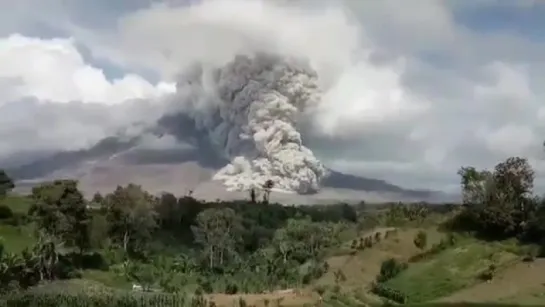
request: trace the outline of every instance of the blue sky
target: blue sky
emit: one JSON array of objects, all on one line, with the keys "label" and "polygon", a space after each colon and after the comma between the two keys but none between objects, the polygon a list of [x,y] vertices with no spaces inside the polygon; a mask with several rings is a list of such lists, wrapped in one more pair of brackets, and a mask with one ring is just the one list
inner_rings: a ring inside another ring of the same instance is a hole
[{"label": "blue sky", "polygon": [[545,24],[543,17],[545,13],[545,3],[537,1],[530,5],[521,5],[522,1],[503,1],[503,5],[495,5],[476,7],[463,8],[456,12],[454,16],[459,23],[479,32],[497,33],[505,31],[512,32],[530,39],[541,40],[545,39],[543,31]]}]

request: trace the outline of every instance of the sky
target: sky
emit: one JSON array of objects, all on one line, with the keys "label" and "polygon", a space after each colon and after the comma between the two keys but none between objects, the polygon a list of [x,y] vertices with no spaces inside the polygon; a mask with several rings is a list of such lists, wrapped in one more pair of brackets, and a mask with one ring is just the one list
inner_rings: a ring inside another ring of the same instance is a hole
[{"label": "sky", "polygon": [[545,131],[545,1],[511,0],[411,0],[203,0],[162,2],[157,0],[20,0],[0,2],[0,162],[34,151],[44,152],[85,148],[136,121],[151,121],[164,111],[165,100],[174,93],[176,76],[195,60],[219,64],[238,52],[250,52],[261,48],[309,58],[318,72],[324,88],[323,100],[310,120],[312,128],[303,134],[308,145],[323,162],[334,169],[368,177],[384,179],[401,186],[456,191],[459,187],[458,168],[468,165],[488,169],[509,156],[527,157],[537,173],[537,189],[545,193],[545,168],[543,144]]}]

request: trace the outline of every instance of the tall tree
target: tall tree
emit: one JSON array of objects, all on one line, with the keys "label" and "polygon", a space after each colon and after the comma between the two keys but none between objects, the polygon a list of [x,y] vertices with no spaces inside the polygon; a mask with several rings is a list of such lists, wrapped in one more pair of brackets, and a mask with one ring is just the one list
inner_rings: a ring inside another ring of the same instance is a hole
[{"label": "tall tree", "polygon": [[3,197],[15,187],[15,185],[13,181],[7,174],[3,169],[0,169],[0,197]]},{"label": "tall tree", "polygon": [[125,252],[139,253],[144,245],[149,241],[152,232],[157,226],[155,209],[158,199],[142,189],[139,185],[130,184],[125,187],[118,186],[113,193],[106,195],[103,202],[106,212],[108,223],[110,227],[109,232],[114,241],[122,246]]},{"label": "tall tree", "polygon": [[214,268],[222,265],[229,255],[233,256],[236,250],[242,228],[241,220],[236,214],[234,210],[230,208],[211,208],[203,211],[197,215],[196,222],[197,225],[192,227],[192,229],[196,242],[203,247],[204,252],[208,260],[208,264],[209,268]]},{"label": "tall tree", "polygon": [[484,170],[478,170],[473,167],[462,167],[458,172],[461,178],[462,195],[464,204],[469,206],[482,205],[492,198],[495,188],[493,179],[493,175],[490,171]]},{"label": "tall tree", "polygon": [[496,165],[493,172],[484,170],[479,171],[472,167],[464,167],[458,172],[461,176],[462,190],[464,198],[464,203],[468,207],[463,216],[467,218],[466,222],[478,228],[487,236],[503,237],[515,234],[525,227],[525,222],[535,210],[535,201],[532,197],[532,192],[534,177],[534,172],[526,159],[515,157],[511,157]]},{"label": "tall tree", "polygon": [[45,183],[32,189],[33,204],[30,209],[29,213],[35,221],[39,231],[49,236],[62,241],[68,246],[77,247],[81,252],[89,246],[88,227],[89,218],[84,198],[82,194],[79,190],[77,181],[71,180],[57,180],[50,183]]}]

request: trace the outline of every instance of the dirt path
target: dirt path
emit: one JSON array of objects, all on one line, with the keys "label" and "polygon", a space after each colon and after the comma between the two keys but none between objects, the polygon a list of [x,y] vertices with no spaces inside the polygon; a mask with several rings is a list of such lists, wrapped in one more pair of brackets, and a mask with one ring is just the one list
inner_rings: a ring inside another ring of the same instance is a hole
[{"label": "dirt path", "polygon": [[541,289],[545,283],[545,259],[537,259],[532,263],[525,263],[519,262],[508,268],[490,282],[486,282],[478,284],[470,288],[464,289],[444,298],[438,300],[438,302],[487,302],[496,301],[515,296],[519,294]]}]

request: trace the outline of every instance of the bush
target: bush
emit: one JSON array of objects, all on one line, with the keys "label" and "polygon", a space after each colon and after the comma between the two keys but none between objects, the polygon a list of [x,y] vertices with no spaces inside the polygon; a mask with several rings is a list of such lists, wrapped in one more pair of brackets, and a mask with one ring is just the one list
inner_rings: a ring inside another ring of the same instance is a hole
[{"label": "bush", "polygon": [[198,281],[198,284],[200,288],[203,292],[208,294],[214,292],[212,282],[205,278],[203,278]]},{"label": "bush", "polygon": [[402,263],[397,260],[393,258],[388,259],[383,262],[382,261],[380,272],[378,276],[377,277],[377,282],[381,283],[391,279],[398,275],[400,273],[404,270],[407,269],[408,265],[406,263]]},{"label": "bush", "polygon": [[365,248],[371,248],[373,245],[373,241],[372,237],[366,237],[364,241],[364,244]]},{"label": "bush", "polygon": [[484,281],[488,281],[492,280],[495,275],[496,271],[496,266],[493,264],[491,264],[486,270],[479,275],[479,278]]},{"label": "bush", "polygon": [[13,212],[10,207],[9,207],[5,205],[0,205],[0,220],[5,220],[10,219],[14,216]]},{"label": "bush", "polygon": [[422,250],[425,249],[425,248],[427,244],[427,236],[426,232],[422,231],[419,231],[415,237],[413,242],[416,247]]},{"label": "bush", "polygon": [[393,301],[400,304],[405,304],[407,301],[407,296],[401,292],[395,289],[393,289],[384,285],[380,283],[376,283],[372,285],[371,292],[379,296]]},{"label": "bush", "polygon": [[238,285],[236,283],[230,282],[226,285],[225,289],[225,293],[228,294],[234,294],[238,293]]},{"label": "bush", "polygon": [[351,248],[353,249],[357,249],[358,245],[358,240],[354,239],[351,244]]},{"label": "bush", "polygon": [[84,253],[86,254],[73,253],[67,254],[66,257],[71,260],[71,261],[75,267],[83,269],[91,269],[104,270],[108,268],[107,262],[101,253],[94,252],[92,253]]}]

